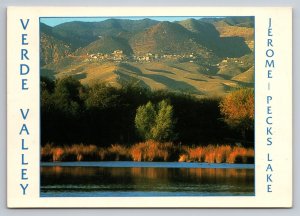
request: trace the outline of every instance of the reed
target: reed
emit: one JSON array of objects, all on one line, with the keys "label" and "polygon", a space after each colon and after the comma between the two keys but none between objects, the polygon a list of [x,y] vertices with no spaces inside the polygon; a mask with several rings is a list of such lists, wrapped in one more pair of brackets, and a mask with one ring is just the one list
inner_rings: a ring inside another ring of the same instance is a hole
[{"label": "reed", "polygon": [[46,144],[41,150],[41,160],[44,161],[88,161],[99,160],[99,158],[97,155],[97,146],[93,145],[73,144],[75,145],[69,146],[56,147],[52,145],[54,144]]},{"label": "reed", "polygon": [[221,146],[207,145],[209,146],[201,147],[196,147],[192,148],[184,146],[183,148],[183,152],[180,156],[179,158],[179,162],[196,162],[217,163],[253,163],[254,161],[254,151],[253,149],[249,149],[242,147],[232,147],[229,145],[219,145]]},{"label": "reed", "polygon": [[113,144],[108,148],[106,152],[107,156],[106,155],[106,160],[111,160],[115,161],[124,160],[130,160],[130,156],[129,149],[127,147],[117,144]]},{"label": "reed", "polygon": [[178,148],[173,144],[169,142],[163,143],[158,142],[153,140],[149,140],[147,141],[138,143],[132,146],[130,150],[130,153],[133,161],[173,161],[173,160],[177,161],[178,159]]},{"label": "reed", "polygon": [[248,149],[241,147],[234,147],[233,149],[227,158],[226,162],[229,163],[254,163],[254,150],[252,149]]},{"label": "reed", "polygon": [[189,148],[188,151],[188,157],[191,161],[202,162],[204,161],[204,155],[205,151],[203,150],[206,150],[202,147],[198,147],[194,148]]},{"label": "reed", "polygon": [[93,145],[88,145],[78,144],[74,144],[76,145],[68,146],[64,146],[65,157],[64,158],[65,161],[93,161],[98,160],[97,149],[98,151],[97,146]]},{"label": "reed", "polygon": [[53,159],[53,144],[46,144],[45,146],[41,148],[41,160],[44,161],[52,161]]},{"label": "reed", "polygon": [[53,152],[52,155],[52,160],[55,161],[62,161],[64,157],[64,153],[65,153],[64,149],[60,147],[55,147],[57,148],[54,148],[52,152]]},{"label": "reed", "polygon": [[70,146],[55,146],[52,144],[47,144],[41,148],[41,160],[44,161],[116,161],[169,161],[190,162],[223,163],[254,163],[254,150],[250,148],[239,147],[237,146],[233,147],[229,145],[214,145],[190,147],[184,145],[180,147],[170,142],[165,142],[163,143],[152,140],[148,140],[146,141],[137,143],[130,147],[118,144],[114,144],[109,147],[105,148],[94,145],[75,144]]}]

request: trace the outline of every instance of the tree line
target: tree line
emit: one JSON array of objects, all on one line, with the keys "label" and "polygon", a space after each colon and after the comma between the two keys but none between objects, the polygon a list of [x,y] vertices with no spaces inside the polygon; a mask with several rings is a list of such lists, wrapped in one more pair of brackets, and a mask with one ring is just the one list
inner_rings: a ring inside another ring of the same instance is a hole
[{"label": "tree line", "polygon": [[[90,86],[84,86],[75,78],[67,77],[53,81],[41,76],[41,139],[42,145],[49,143],[56,145],[64,145],[80,143],[87,144],[94,144],[100,147],[106,147],[116,143],[129,146],[137,142],[151,139],[159,141],[170,141],[191,146],[200,145],[233,143],[242,141],[244,145],[252,146],[254,139],[253,119],[254,107],[253,89],[244,90],[239,93],[231,94],[223,98],[197,98],[190,94],[171,92],[166,90],[152,91],[134,82],[125,83],[118,88],[105,83],[100,83]],[[240,107],[233,104],[239,102]],[[250,111],[242,105],[249,107]],[[249,98],[253,100],[249,102]]]}]

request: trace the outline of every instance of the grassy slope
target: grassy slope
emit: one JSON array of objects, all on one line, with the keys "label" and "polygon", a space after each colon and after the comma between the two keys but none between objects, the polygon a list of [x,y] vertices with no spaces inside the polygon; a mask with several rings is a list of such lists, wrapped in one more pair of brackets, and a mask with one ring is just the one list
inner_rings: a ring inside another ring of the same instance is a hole
[{"label": "grassy slope", "polygon": [[232,80],[248,83],[254,83],[254,66],[251,67],[251,68],[244,72],[233,77]]},{"label": "grassy slope", "polygon": [[253,34],[254,36],[254,28],[243,27],[237,26],[232,26],[223,21],[217,21],[219,22],[215,22],[214,24],[217,30],[220,32],[220,36],[223,37],[233,37],[235,36],[242,37],[244,38],[246,43],[251,50],[253,51],[254,47]]},{"label": "grassy slope", "polygon": [[[187,92],[199,96],[211,95],[218,96],[224,94],[233,87],[238,87],[237,82],[232,80],[227,80],[218,75],[210,75],[203,73],[204,69],[203,67],[195,63],[190,62],[180,63],[157,62],[139,63],[125,63],[103,62],[91,62],[75,61],[67,67],[64,67],[62,70],[56,71],[55,76],[58,78],[68,75],[76,76],[83,84],[92,84],[100,81],[109,83],[115,86],[117,86],[124,81],[136,80],[140,80],[142,85],[153,90],[169,89],[170,90]],[[238,79],[236,81],[242,81]]]}]

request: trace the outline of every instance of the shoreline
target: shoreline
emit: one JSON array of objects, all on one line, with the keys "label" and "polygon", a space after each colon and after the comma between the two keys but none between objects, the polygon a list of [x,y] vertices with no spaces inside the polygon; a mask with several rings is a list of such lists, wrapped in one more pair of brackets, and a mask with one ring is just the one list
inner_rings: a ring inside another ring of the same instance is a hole
[{"label": "shoreline", "polygon": [[42,167],[52,167],[56,166],[65,167],[99,167],[114,168],[137,168],[135,167],[144,168],[212,168],[216,169],[220,168],[225,169],[253,169],[255,168],[255,164],[240,164],[218,163],[210,163],[188,162],[145,162],[123,161],[92,161],[88,162],[84,161],[78,162],[79,161],[75,162],[41,162],[40,165]]}]

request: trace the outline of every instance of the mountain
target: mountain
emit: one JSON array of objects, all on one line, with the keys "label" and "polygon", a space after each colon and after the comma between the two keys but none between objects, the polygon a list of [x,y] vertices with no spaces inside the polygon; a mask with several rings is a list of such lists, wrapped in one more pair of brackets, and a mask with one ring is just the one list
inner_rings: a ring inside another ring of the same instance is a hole
[{"label": "mountain", "polygon": [[[209,22],[205,22],[205,20],[188,19],[180,22],[179,23],[187,29],[194,33],[195,37],[198,41],[198,43],[205,44],[208,48],[213,50],[218,56],[223,57],[240,57],[251,52],[249,48],[245,42],[243,37],[239,37],[239,34],[232,35],[228,36],[224,35],[220,35],[220,31],[215,26],[216,21],[211,23]],[[221,21],[225,22],[224,20]]]},{"label": "mountain", "polygon": [[184,20],[179,22],[178,23],[188,30],[194,33],[197,33],[197,36],[205,40],[212,38],[216,39],[219,38],[219,33],[216,29],[213,24],[205,22],[191,18],[191,19]]},{"label": "mountain", "polygon": [[152,27],[133,36],[129,41],[135,54],[141,55],[147,53],[171,54],[196,53],[196,52],[201,55],[209,55],[213,56],[213,53],[209,53],[209,49],[201,44],[197,42],[197,39],[194,34],[179,24],[166,21],[159,23]]},{"label": "mountain", "polygon": [[254,17],[248,17],[230,16],[232,17],[216,18],[202,18],[201,21],[209,23],[213,23],[212,24],[220,21],[225,22],[227,25],[241,27],[254,28]]},{"label": "mountain", "polygon": [[80,54],[91,53],[99,53],[110,54],[114,52],[116,50],[122,50],[126,55],[130,55],[134,53],[133,52],[130,46],[126,40],[122,38],[118,37],[106,36],[100,36],[100,38],[94,41],[88,45],[78,50],[76,53]]},{"label": "mountain", "polygon": [[233,89],[243,86],[254,86],[254,57],[253,53],[254,41],[254,17],[221,17],[217,18],[187,19],[173,22],[148,19],[133,20],[127,19],[109,19],[98,22],[86,22],[78,21],[63,23],[53,27],[40,23],[41,37],[41,74],[52,79],[67,76],[72,76],[89,85],[96,82],[106,82],[118,87],[122,82],[135,81],[147,88],[155,90],[160,89],[168,89],[172,91],[185,91],[200,97],[225,94]]},{"label": "mountain", "polygon": [[63,41],[67,41],[72,44],[74,48],[79,48],[87,45],[95,40],[97,40],[99,36],[110,36],[125,35],[132,32],[133,33],[141,31],[157,23],[157,21],[152,20],[148,19],[138,20],[132,20],[112,19],[108,19],[101,22],[86,22],[76,21],[63,23],[54,27],[53,27],[52,31],[54,35],[55,35]]},{"label": "mountain", "polygon": [[254,18],[252,17],[226,17],[228,18],[221,19],[213,18],[209,18],[201,19],[201,21],[210,23],[210,24],[214,25],[217,30],[220,34],[220,37],[223,38],[238,37],[243,38],[248,47],[253,51],[254,47]]},{"label": "mountain", "polygon": [[245,27],[250,28],[254,28],[254,17],[227,17],[223,20],[227,23],[232,26]]},{"label": "mountain", "polygon": [[51,63],[56,63],[60,60],[68,55],[72,52],[72,50],[69,44],[63,41],[56,38],[52,33],[52,28],[44,24],[41,24],[40,29],[41,27],[41,35],[40,39],[41,47],[41,62],[40,62],[42,66]]}]

